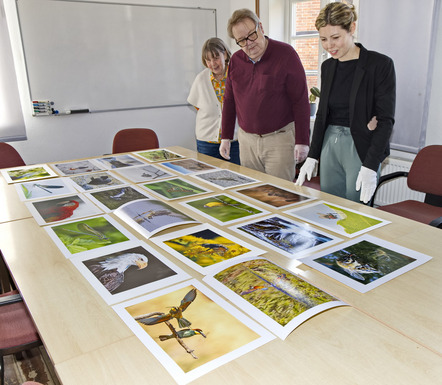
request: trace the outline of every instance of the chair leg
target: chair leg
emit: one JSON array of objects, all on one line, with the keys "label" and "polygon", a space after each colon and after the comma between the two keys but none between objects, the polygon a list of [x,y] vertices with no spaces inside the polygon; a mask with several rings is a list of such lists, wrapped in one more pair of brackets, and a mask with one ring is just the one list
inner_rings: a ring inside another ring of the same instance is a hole
[{"label": "chair leg", "polygon": [[1,355],[0,358],[0,385],[4,385],[4,362],[3,355]]}]

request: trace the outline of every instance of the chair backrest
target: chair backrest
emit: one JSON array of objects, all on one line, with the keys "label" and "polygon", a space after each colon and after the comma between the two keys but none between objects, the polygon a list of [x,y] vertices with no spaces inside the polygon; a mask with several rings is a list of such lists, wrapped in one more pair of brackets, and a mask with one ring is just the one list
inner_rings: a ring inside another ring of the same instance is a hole
[{"label": "chair backrest", "polygon": [[26,165],[22,158],[15,148],[8,144],[3,142],[0,142],[0,168],[4,168],[17,167]]},{"label": "chair backrest", "polygon": [[419,151],[414,160],[410,169],[407,181],[408,187],[411,189],[428,194],[442,196],[442,145],[430,145]]},{"label": "chair backrest", "polygon": [[158,138],[156,134],[153,130],[145,128],[130,128],[121,130],[116,134],[113,141],[112,154],[118,153],[137,151],[159,148],[159,143]]}]

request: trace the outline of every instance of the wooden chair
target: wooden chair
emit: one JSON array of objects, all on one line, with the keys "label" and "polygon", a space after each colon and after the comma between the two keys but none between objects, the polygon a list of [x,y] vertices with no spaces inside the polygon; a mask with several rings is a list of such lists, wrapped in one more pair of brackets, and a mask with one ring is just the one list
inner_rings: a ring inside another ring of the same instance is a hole
[{"label": "wooden chair", "polygon": [[15,148],[8,144],[3,142],[0,142],[0,168],[4,168],[17,167],[26,165],[22,158]]},{"label": "wooden chair", "polygon": [[130,128],[121,130],[116,134],[113,141],[112,154],[127,152],[146,150],[159,148],[159,143],[158,138],[156,134],[153,130],[145,128]]},{"label": "wooden chair", "polygon": [[399,177],[407,177],[407,184],[410,189],[421,192],[426,194],[423,202],[412,200],[407,200],[396,203],[378,207],[378,209],[385,211],[427,224],[437,227],[442,228],[442,145],[431,145],[424,148],[416,155],[409,172],[395,172],[381,177],[370,204],[372,208],[376,193],[383,183]]},{"label": "wooden chair", "polygon": [[[17,353],[40,346],[42,343],[35,325],[28,311],[18,290],[12,290],[0,295],[0,380],[0,384],[4,384],[4,356]],[[7,282],[2,284],[2,288],[7,286]]]}]

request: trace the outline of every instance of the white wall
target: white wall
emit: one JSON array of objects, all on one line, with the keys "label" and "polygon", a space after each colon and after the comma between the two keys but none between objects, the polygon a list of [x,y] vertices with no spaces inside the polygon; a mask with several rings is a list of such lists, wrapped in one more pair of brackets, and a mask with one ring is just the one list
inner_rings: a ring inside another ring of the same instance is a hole
[{"label": "white wall", "polygon": [[436,39],[434,67],[434,71],[432,75],[432,85],[427,126],[426,145],[437,144],[442,145],[442,109],[440,105],[442,102],[442,72],[440,69],[442,65],[442,6],[439,6],[439,20]]},{"label": "white wall", "polygon": [[[20,98],[23,110],[28,140],[13,143],[14,147],[19,151],[26,163],[39,163],[93,156],[111,152],[112,141],[116,132],[122,128],[137,127],[145,127],[154,129],[158,135],[160,146],[180,145],[191,149],[195,149],[195,138],[194,133],[195,113],[191,107],[185,107],[161,108],[71,115],[65,116],[33,117],[26,77],[23,54],[21,48],[18,23],[15,8],[15,0],[4,0],[17,74],[19,84]],[[227,21],[234,9],[246,7],[254,10],[255,4],[254,0],[237,0],[228,2],[223,0],[105,0],[109,2],[136,4],[163,5],[213,8],[217,9],[217,36],[227,41],[231,40],[227,37],[226,27]],[[170,71],[178,70],[171,65]]]},{"label": "white wall", "polygon": [[[23,108],[28,140],[13,143],[27,163],[38,163],[92,156],[111,152],[112,138],[119,129],[127,127],[148,127],[154,129],[158,134],[161,146],[180,145],[191,149],[195,148],[194,131],[195,115],[192,109],[188,107],[162,108],[115,112],[97,113],[52,117],[33,117],[29,97],[16,17],[14,0],[5,0],[5,8],[7,15],[18,75],[21,101]],[[233,10],[240,8],[255,9],[255,0],[187,0],[106,0],[109,2],[183,6],[217,8],[217,20],[218,36],[231,44],[234,51],[238,48],[227,36],[226,23]],[[442,16],[440,14],[434,66],[435,70],[432,81],[432,88],[426,144],[442,144],[442,110],[439,105],[442,100],[442,73],[439,69],[442,65]],[[270,31],[269,23],[275,22],[269,20],[269,0],[260,0],[260,16],[266,33]]]}]

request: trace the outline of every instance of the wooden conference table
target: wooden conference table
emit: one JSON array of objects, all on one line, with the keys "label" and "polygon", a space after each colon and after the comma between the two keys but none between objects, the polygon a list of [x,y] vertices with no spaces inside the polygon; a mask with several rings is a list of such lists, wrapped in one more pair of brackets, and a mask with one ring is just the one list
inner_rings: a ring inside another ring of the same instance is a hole
[{"label": "wooden conference table", "polygon": [[[429,255],[433,258],[428,262],[364,294],[358,292],[305,265],[300,265],[297,270],[313,284],[351,305],[325,311],[301,324],[283,341],[278,338],[239,358],[216,369],[196,380],[191,384],[267,384],[271,383],[336,384],[442,384],[442,263],[441,259],[442,239],[440,230],[304,187],[296,187],[291,183],[246,168],[208,157],[180,147],[169,147],[172,151],[274,184],[391,221],[392,223],[368,233],[374,236]],[[109,384],[171,384],[176,383],[164,368],[93,288],[69,260],[65,258],[44,230],[38,225],[18,198],[14,187],[3,181],[0,187],[0,248],[39,330],[41,337],[61,380],[64,385]],[[269,252],[264,256],[289,270],[296,262],[258,245]],[[201,275],[171,256],[175,263],[198,280],[203,279]],[[171,205],[204,222],[208,221],[173,201]],[[164,251],[126,226],[133,234],[164,254]],[[234,234],[225,226],[224,231]],[[2,212],[7,206],[8,214]]]}]

